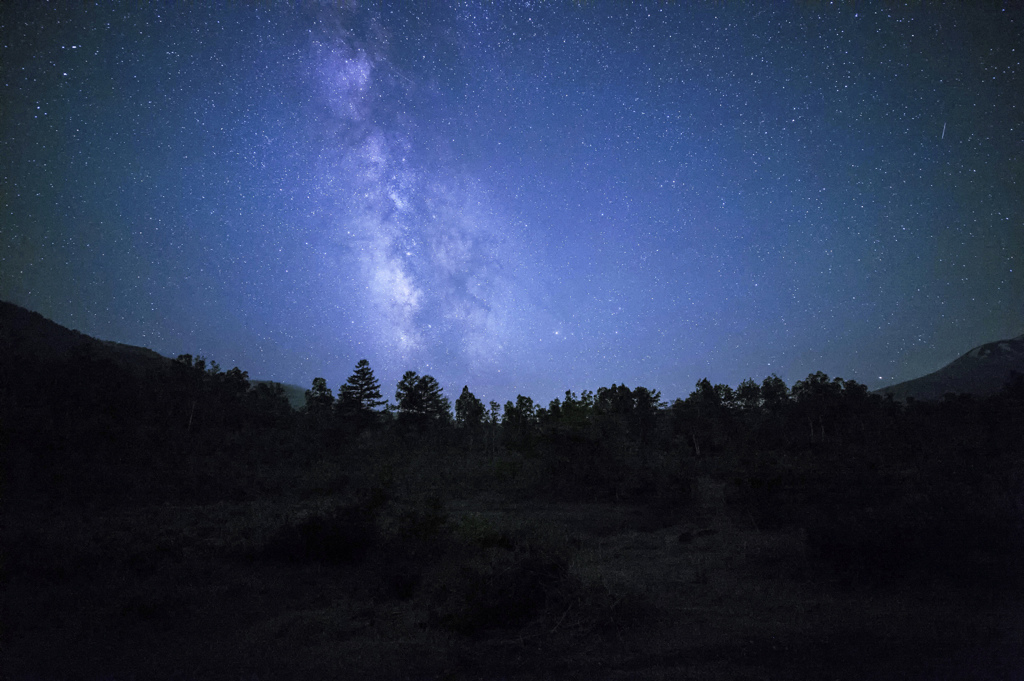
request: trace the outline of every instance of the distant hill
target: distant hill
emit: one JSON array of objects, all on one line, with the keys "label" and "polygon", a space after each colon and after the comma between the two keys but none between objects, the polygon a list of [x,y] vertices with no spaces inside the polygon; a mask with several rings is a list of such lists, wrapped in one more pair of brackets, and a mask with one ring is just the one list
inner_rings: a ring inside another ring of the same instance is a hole
[{"label": "distant hill", "polygon": [[[299,386],[293,384],[281,383],[286,398],[293,409],[298,410],[305,406],[305,389]],[[271,381],[257,380],[250,380],[253,385],[260,383],[271,384],[276,382]]]},{"label": "distant hill", "polygon": [[988,343],[977,347],[935,372],[915,379],[877,390],[877,394],[891,394],[895,400],[905,402],[909,396],[918,400],[938,400],[948,393],[966,393],[981,397],[1000,392],[1014,370],[1024,375],[1024,334],[1015,338]]},{"label": "distant hill", "polygon": [[[60,325],[37,313],[5,301],[0,301],[0,361],[11,361],[28,360],[47,363],[67,361],[77,354],[84,352],[98,359],[108,360],[140,374],[168,367],[172,360],[147,348],[100,340]],[[290,404],[297,409],[305,404],[304,389],[290,384],[282,384]],[[253,379],[252,383],[271,383]]]},{"label": "distant hill", "polygon": [[9,361],[28,360],[47,362],[58,362],[70,360],[76,353],[86,352],[98,359],[110,360],[123,367],[142,373],[168,366],[172,360],[146,348],[99,340],[51,321],[39,314],[0,300],[0,352]]}]

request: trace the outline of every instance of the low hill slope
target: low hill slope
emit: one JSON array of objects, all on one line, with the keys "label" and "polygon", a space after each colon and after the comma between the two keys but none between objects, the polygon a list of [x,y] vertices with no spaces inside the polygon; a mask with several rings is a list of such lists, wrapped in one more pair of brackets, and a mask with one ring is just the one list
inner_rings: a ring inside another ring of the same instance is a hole
[{"label": "low hill slope", "polygon": [[141,373],[167,366],[171,360],[147,348],[100,340],[60,325],[36,313],[4,301],[0,301],[0,349],[8,361],[27,359],[49,363],[67,361],[77,354],[85,353],[98,359],[111,360],[119,365]]},{"label": "low hill slope", "polygon": [[[170,365],[171,360],[147,348],[100,340],[56,323],[37,313],[5,301],[0,301],[0,363],[24,361],[41,362],[45,364],[68,361],[76,356],[86,355],[96,359],[109,360],[140,375],[165,368]],[[290,404],[297,409],[304,405],[304,388],[289,384],[282,384]],[[253,380],[252,383],[270,383],[270,381]]]}]

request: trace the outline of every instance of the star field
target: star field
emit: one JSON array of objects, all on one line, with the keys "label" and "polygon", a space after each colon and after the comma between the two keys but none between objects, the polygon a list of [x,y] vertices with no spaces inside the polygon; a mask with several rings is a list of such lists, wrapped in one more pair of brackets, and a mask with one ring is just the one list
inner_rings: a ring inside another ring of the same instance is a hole
[{"label": "star field", "polygon": [[818,370],[879,387],[928,373],[975,345],[1024,333],[1024,10],[1016,3],[635,3],[609,2],[315,3],[102,3],[98,6],[30,3],[2,11],[0,296],[93,336],[150,347],[164,354],[199,353],[257,377],[307,385],[317,375],[334,388],[366,357],[389,394],[405,369],[433,374],[453,399],[465,384],[481,398],[503,402],[521,393],[543,403],[565,392],[622,383],[660,389],[665,398],[685,397],[699,378],[730,384],[775,373],[790,383]]}]

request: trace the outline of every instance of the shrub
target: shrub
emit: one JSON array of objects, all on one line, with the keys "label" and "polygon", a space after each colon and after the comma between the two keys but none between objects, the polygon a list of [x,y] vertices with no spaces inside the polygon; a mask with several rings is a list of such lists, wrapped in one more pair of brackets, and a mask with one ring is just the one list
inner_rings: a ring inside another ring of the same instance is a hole
[{"label": "shrub", "polygon": [[727,489],[727,503],[741,513],[750,518],[762,529],[776,529],[803,520],[806,514],[806,498],[812,492],[813,484],[805,475],[803,480],[794,468],[784,464],[779,453],[763,453],[756,459],[737,469]]},{"label": "shrub", "polygon": [[360,561],[378,541],[373,511],[361,503],[331,511],[306,513],[281,527],[267,543],[262,552],[265,557],[297,563],[317,562],[332,565],[348,564]]},{"label": "shrub", "polygon": [[379,521],[380,540],[369,568],[371,587],[378,597],[387,600],[410,600],[419,591],[426,576],[435,565],[456,560],[451,532],[452,527],[442,500],[435,495],[429,495],[415,502],[391,503],[381,510]]},{"label": "shrub", "polygon": [[566,562],[560,558],[531,551],[511,551],[495,549],[485,552],[483,559],[464,564],[434,592],[431,613],[433,623],[452,631],[469,636],[477,636],[491,630],[521,628],[539,616],[547,609],[563,601],[568,572]]}]

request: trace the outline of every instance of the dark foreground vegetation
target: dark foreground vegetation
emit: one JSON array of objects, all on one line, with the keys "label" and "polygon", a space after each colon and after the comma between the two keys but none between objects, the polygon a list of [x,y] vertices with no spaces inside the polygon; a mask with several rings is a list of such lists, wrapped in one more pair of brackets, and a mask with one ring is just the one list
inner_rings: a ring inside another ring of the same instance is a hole
[{"label": "dark foreground vegetation", "polygon": [[951,395],[941,402],[903,405],[869,394],[863,385],[815,374],[789,388],[776,376],[732,388],[701,381],[689,398],[665,405],[656,391],[615,385],[539,406],[524,396],[503,406],[482,404],[467,388],[452,407],[433,378],[408,372],[397,387],[394,406],[386,405],[369,365],[361,362],[336,397],[321,378],[313,382],[303,411],[292,411],[278,386],[250,385],[246,373],[183,355],[166,370],[144,374],[83,350],[62,363],[8,355],[2,366],[1,678],[8,679],[280,679],[284,678],[537,679],[1024,679],[1024,610],[1020,567],[1024,552],[1024,385],[1019,379],[985,401]]}]

